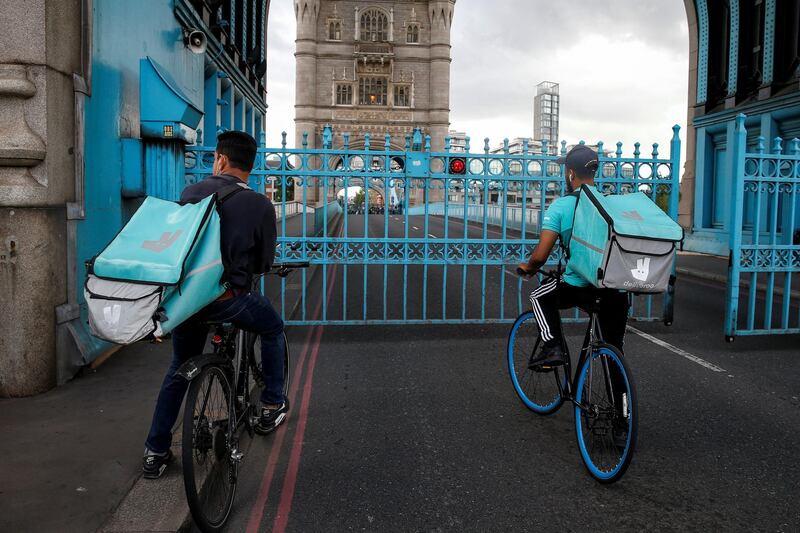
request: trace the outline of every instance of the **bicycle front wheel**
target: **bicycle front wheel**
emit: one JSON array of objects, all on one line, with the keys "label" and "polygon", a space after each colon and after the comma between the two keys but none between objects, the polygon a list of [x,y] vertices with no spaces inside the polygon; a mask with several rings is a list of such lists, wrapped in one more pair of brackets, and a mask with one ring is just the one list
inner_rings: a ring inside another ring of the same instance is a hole
[{"label": "bicycle front wheel", "polygon": [[533,311],[528,311],[520,315],[515,322],[509,334],[507,348],[507,362],[509,374],[515,392],[526,407],[541,415],[548,415],[557,411],[564,402],[561,391],[565,389],[567,376],[564,368],[557,367],[547,371],[529,369],[529,362],[539,345],[539,330]]},{"label": "bicycle front wheel", "polygon": [[576,389],[575,423],[577,440],[583,461],[590,475],[602,483],[613,483],[624,475],[632,459],[636,444],[638,427],[638,411],[634,382],[621,353],[611,345],[599,344],[581,367]]},{"label": "bicycle front wheel", "polygon": [[219,532],[227,519],[232,506],[237,479],[236,465],[231,454],[235,425],[232,406],[231,386],[228,377],[221,367],[207,365],[198,377],[192,380],[188,391],[184,413],[182,444],[182,457],[185,489],[189,508],[194,521],[202,531]]}]

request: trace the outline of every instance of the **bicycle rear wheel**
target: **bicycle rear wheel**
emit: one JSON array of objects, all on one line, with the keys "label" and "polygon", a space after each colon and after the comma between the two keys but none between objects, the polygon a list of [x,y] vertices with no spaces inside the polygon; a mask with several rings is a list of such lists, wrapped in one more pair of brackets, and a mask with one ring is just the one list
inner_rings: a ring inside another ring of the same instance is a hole
[{"label": "bicycle rear wheel", "polygon": [[182,444],[182,457],[185,489],[189,508],[195,522],[202,531],[219,532],[227,519],[232,506],[237,480],[236,465],[231,456],[235,426],[233,413],[230,381],[223,369],[217,366],[206,366],[198,377],[192,380],[188,391],[184,413]]},{"label": "bicycle rear wheel", "polygon": [[513,386],[516,393],[525,406],[538,414],[547,415],[554,413],[560,408],[564,401],[560,390],[565,390],[567,377],[564,368],[556,368],[545,372],[528,369],[529,362],[539,345],[539,330],[533,311],[528,311],[519,316],[512,327],[508,337],[507,352],[507,360],[509,375]]},{"label": "bicycle rear wheel", "polygon": [[636,394],[633,379],[620,352],[611,345],[602,344],[597,346],[581,367],[577,385],[575,413],[576,436],[583,461],[590,475],[602,483],[613,483],[624,475],[632,459],[636,444],[638,427],[638,414]]}]

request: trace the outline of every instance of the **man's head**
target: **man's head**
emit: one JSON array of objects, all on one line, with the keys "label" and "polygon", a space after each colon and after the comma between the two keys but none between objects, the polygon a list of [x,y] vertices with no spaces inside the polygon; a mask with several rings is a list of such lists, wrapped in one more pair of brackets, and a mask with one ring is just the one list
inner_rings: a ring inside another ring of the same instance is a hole
[{"label": "man's head", "polygon": [[570,193],[584,184],[592,184],[599,165],[597,153],[586,145],[580,144],[574,147],[564,156],[556,160],[557,163],[565,165],[565,175],[567,191]]},{"label": "man's head", "polygon": [[227,131],[218,135],[213,168],[214,174],[228,174],[246,180],[253,167],[257,151],[257,145],[255,139],[250,135],[241,131]]}]

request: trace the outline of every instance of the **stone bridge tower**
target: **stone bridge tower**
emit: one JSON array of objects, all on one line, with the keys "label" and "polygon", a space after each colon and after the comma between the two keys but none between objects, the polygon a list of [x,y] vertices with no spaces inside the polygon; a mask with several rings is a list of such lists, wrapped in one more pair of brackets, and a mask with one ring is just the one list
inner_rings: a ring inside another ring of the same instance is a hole
[{"label": "stone bridge tower", "polygon": [[320,147],[323,127],[332,126],[334,146],[341,146],[343,133],[350,132],[350,145],[354,148],[364,147],[364,134],[370,133],[372,148],[383,149],[385,134],[391,134],[393,148],[402,149],[407,135],[417,128],[430,135],[433,150],[442,150],[449,127],[450,55],[450,34],[456,0],[294,0],[297,24],[296,47],[296,97],[295,108],[296,146],[302,146],[304,132],[308,132],[308,148]]}]

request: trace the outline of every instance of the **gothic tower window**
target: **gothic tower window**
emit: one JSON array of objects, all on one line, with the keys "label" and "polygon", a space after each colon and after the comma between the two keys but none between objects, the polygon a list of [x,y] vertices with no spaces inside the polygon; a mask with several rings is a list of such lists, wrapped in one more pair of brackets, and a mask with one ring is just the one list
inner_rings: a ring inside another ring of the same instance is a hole
[{"label": "gothic tower window", "polygon": [[352,105],[353,88],[351,84],[338,83],[336,86],[336,105]]},{"label": "gothic tower window", "polygon": [[364,41],[371,41],[382,42],[387,40],[388,36],[388,18],[384,12],[375,8],[369,8],[361,15],[360,22],[360,39]]},{"label": "gothic tower window", "polygon": [[406,39],[406,43],[419,43],[419,26],[416,24],[409,24],[407,28]]},{"label": "gothic tower window", "polygon": [[329,24],[329,29],[328,40],[339,41],[341,40],[341,21],[331,21]]},{"label": "gothic tower window", "polygon": [[411,103],[411,89],[409,85],[394,85],[394,107],[410,107]]},{"label": "gothic tower window", "polygon": [[359,79],[359,105],[376,105],[383,106],[387,105],[387,95],[388,79],[381,77],[364,77]]}]

